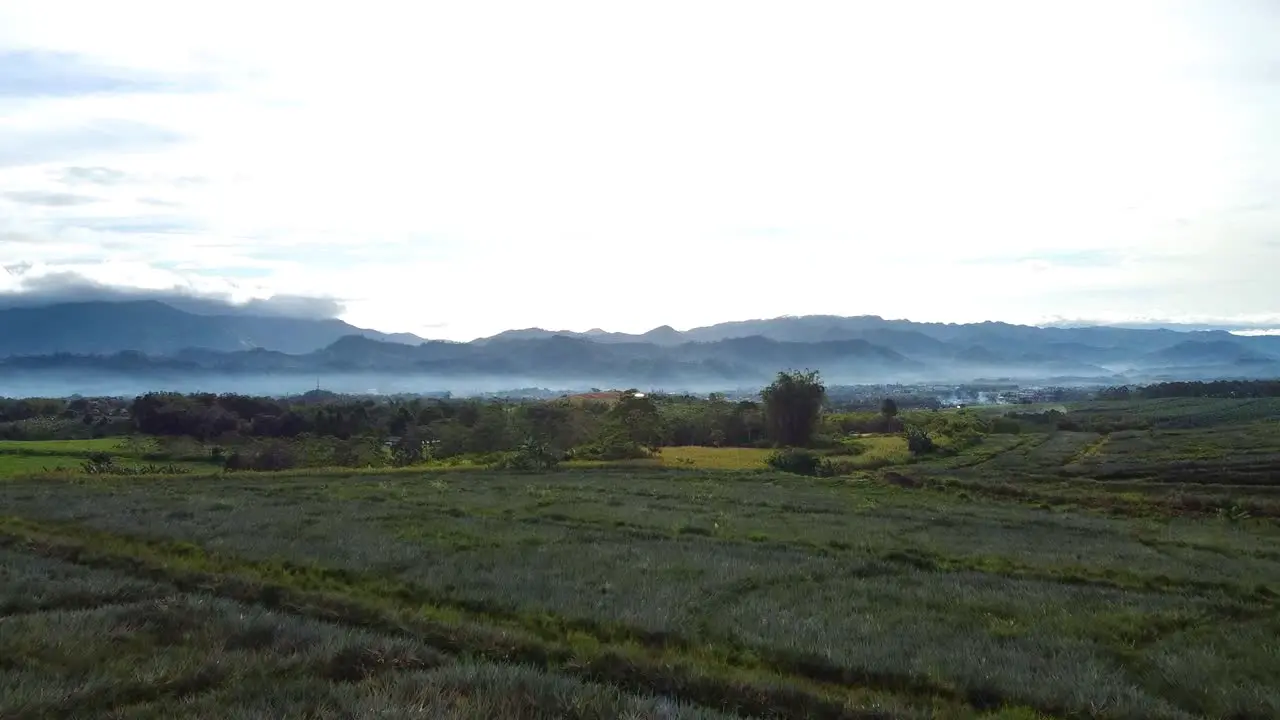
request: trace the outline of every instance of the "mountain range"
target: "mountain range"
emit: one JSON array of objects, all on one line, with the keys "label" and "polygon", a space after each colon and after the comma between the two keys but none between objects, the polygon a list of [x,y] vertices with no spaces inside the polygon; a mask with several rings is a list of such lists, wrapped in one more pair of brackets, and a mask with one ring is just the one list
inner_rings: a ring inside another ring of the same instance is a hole
[{"label": "mountain range", "polygon": [[1184,331],[1106,327],[1037,327],[994,322],[967,324],[922,323],[869,316],[805,316],[731,322],[681,331],[665,326],[640,334],[520,329],[465,343],[426,340],[412,335],[379,333],[336,320],[191,313],[157,301],[71,303],[0,311],[0,395],[23,391],[24,378],[117,376],[189,385],[209,376],[271,378],[359,377],[364,385],[375,379],[411,379],[459,388],[480,379],[496,387],[549,386],[740,387],[762,384],[781,368],[815,368],[831,383],[1010,381],[1024,383],[1110,383],[1160,380],[1280,376],[1280,336],[1242,337],[1222,331]]}]

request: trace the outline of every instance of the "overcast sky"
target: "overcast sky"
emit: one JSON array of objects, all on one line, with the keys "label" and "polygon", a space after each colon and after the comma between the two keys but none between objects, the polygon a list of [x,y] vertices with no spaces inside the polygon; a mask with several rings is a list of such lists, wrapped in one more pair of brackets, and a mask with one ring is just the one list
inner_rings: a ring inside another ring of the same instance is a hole
[{"label": "overcast sky", "polygon": [[4,0],[0,13],[0,293],[84,294],[86,285],[186,292],[235,300],[287,295],[290,311],[332,312],[363,326],[460,340],[526,326],[632,331],[788,314],[871,314],[931,321],[1176,320],[1280,326],[1280,3],[1273,0],[774,2],[382,2]]}]

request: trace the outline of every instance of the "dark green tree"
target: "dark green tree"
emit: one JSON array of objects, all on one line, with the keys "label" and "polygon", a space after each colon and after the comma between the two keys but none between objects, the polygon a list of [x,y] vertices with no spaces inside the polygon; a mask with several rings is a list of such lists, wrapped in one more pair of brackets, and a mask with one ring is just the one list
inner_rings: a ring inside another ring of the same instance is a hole
[{"label": "dark green tree", "polygon": [[521,405],[517,410],[517,423],[527,436],[537,442],[555,447],[563,447],[565,438],[568,432],[571,419],[568,407],[562,404],[542,403]]},{"label": "dark green tree", "polygon": [[392,461],[396,467],[405,467],[421,463],[426,457],[425,446],[423,437],[415,427],[410,426],[405,429],[405,433],[397,439],[391,447]]},{"label": "dark green tree", "polygon": [[811,442],[818,425],[826,389],[817,371],[780,371],[774,382],[764,389],[762,396],[768,437],[777,445],[795,447],[807,446]]},{"label": "dark green tree", "polygon": [[635,389],[629,389],[621,394],[618,401],[609,411],[609,419],[622,433],[627,439],[636,444],[653,450],[659,446],[662,434],[662,419],[657,407],[651,398]]},{"label": "dark green tree", "polygon": [[899,409],[895,400],[891,398],[886,398],[881,402],[880,412],[887,419],[891,419],[897,416]]}]

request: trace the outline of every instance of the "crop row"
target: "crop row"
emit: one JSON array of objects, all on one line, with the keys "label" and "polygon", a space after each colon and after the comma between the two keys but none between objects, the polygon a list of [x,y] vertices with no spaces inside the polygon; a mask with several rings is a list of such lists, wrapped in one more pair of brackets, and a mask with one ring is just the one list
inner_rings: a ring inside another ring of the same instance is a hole
[{"label": "crop row", "polygon": [[[1147,530],[1128,521],[989,504],[930,504],[928,494],[833,484],[772,490],[763,478],[718,483],[693,475],[637,476],[612,496],[598,487],[619,477],[458,476],[448,483],[398,477],[325,487],[301,481],[257,486],[205,481],[138,485],[9,485],[6,500],[14,512],[140,537],[162,538],[196,558],[232,557],[256,567],[286,558],[276,574],[322,585],[335,578],[362,588],[411,588],[416,602],[484,615],[486,625],[500,620],[535,635],[546,630],[537,618],[556,617],[555,634],[578,628],[600,643],[648,637],[679,638],[687,647],[712,646],[768,660],[770,671],[811,677],[884,678],[891,689],[920,686],[970,699],[983,695],[1063,711],[1098,705],[1158,717],[1167,691],[1149,668],[1156,655],[1124,656],[1134,637],[1169,641],[1191,632],[1218,632],[1226,620],[1263,620],[1272,609],[1272,595],[1252,592],[1251,577],[1264,587],[1276,579],[1275,558],[1254,552],[1268,542],[1265,536],[1217,537],[1214,525],[1188,523]],[[1249,690],[1222,683],[1207,686],[1197,707],[1221,707]],[[805,545],[823,523],[845,526],[844,547]],[[734,516],[731,500],[740,493],[776,505]],[[674,518],[708,533],[660,532]],[[1205,583],[1214,566],[1229,566],[1234,577]],[[751,536],[763,530],[780,540],[761,542]],[[975,676],[972,656],[987,658]],[[1149,564],[1145,580],[1131,568]],[[734,530],[717,536],[721,519]]]},{"label": "crop row", "polygon": [[582,718],[665,717],[714,720],[726,716],[658,697],[630,694],[608,686],[550,674],[536,668],[458,660],[416,640],[382,634],[202,595],[177,594],[162,599],[81,610],[34,613],[0,620],[0,718],[82,717],[112,710],[113,717],[160,718],[183,716],[258,717],[285,714],[336,718],[392,712],[463,718],[560,716],[571,711]]}]

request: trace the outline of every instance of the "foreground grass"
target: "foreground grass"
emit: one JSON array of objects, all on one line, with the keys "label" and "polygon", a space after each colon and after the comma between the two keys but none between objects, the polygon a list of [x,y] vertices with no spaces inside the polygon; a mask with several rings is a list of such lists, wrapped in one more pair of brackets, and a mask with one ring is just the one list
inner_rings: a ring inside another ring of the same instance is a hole
[{"label": "foreground grass", "polygon": [[156,600],[9,616],[0,621],[0,657],[39,659],[39,663],[0,666],[0,716],[8,718],[63,716],[82,717],[110,712],[112,717],[143,718],[204,717],[277,717],[283,711],[315,717],[369,717],[387,712],[464,718],[573,716],[587,718],[643,717],[720,718],[725,716],[663,698],[625,693],[613,687],[550,674],[534,668],[461,659],[410,638],[367,630],[203,595],[175,593]]},{"label": "foreground grass", "polygon": [[[767,715],[825,717],[933,717],[935,712],[909,706],[890,695],[780,677],[764,670],[748,656],[741,665],[706,650],[674,647],[662,638],[615,634],[603,642],[582,627],[557,625],[544,616],[525,629],[512,617],[486,614],[473,609],[425,604],[420,592],[379,579],[293,567],[265,565],[203,555],[185,546],[70,533],[68,528],[44,528],[9,522],[4,535],[11,542],[20,536],[28,551],[89,566],[160,578],[184,591],[210,592],[240,602],[286,610],[294,616],[327,620],[421,642],[440,651],[506,663],[529,664],[622,687],[661,690],[665,696],[685,697],[738,712]],[[961,703],[925,703],[924,707],[946,710],[943,717],[968,717]],[[860,710],[846,703],[869,700],[874,706],[888,708],[893,714]],[[64,646],[59,632],[44,628],[40,635]],[[680,701],[663,700],[665,718]],[[544,711],[538,716],[559,717]],[[90,631],[76,628],[72,635]]]},{"label": "foreground grass", "polygon": [[[816,479],[765,470],[766,449],[668,448],[656,459],[631,463],[574,463],[558,472],[532,476],[464,466],[372,470],[335,469],[136,478],[49,475],[0,483],[0,717],[370,717],[382,713],[439,717],[1188,718],[1280,717],[1280,491],[1274,483],[1280,429],[1258,420],[1267,403],[1179,401],[1138,407],[1112,403],[1068,413],[1146,425],[1109,432],[1055,431],[990,436],[957,454],[910,460],[900,437],[858,437],[847,477]],[[78,458],[84,447],[43,445],[7,455]]]},{"label": "foreground grass", "polygon": [[[532,475],[466,472],[316,478],[255,476],[147,481],[11,482],[0,490],[10,542],[84,565],[216,592],[236,601],[302,608],[314,615],[409,632],[430,645],[501,662],[512,660],[643,694],[657,689],[674,698],[740,713],[840,717],[870,714],[967,717],[987,711],[1118,717],[1218,716],[1229,711],[1263,717],[1280,705],[1265,677],[1280,671],[1266,640],[1274,625],[1280,564],[1275,527],[1263,522],[1110,518],[845,479],[817,480],[768,473],[615,469]],[[1194,665],[1177,661],[1178,654],[1194,646],[1202,655]]]}]

